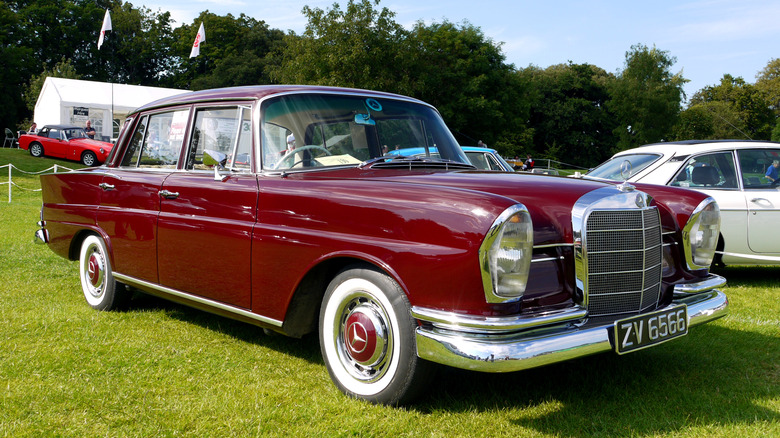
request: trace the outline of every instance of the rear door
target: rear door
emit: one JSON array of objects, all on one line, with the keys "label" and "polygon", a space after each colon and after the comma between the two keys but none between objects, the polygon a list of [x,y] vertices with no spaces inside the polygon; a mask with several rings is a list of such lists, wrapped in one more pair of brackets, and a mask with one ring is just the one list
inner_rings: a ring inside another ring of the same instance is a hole
[{"label": "rear door", "polygon": [[777,229],[780,224],[780,185],[774,185],[765,176],[768,168],[772,165],[775,160],[780,160],[780,148],[776,149],[754,149],[738,150],[738,154],[744,188],[744,195],[748,210],[747,220],[748,234],[748,245],[753,252],[764,254],[780,254],[780,234]]},{"label": "rear door", "polygon": [[[157,224],[160,208],[160,192],[163,182],[175,170],[179,160],[181,147],[184,128],[178,133],[170,129],[173,120],[187,120],[189,109],[145,115],[138,120],[129,139],[130,143],[116,168],[111,168],[105,175],[101,185],[102,191],[101,203],[98,213],[98,225],[108,233],[114,260],[114,272],[153,283],[158,283],[157,250]],[[171,145],[171,152],[164,157],[159,154],[154,144],[161,136]]]}]

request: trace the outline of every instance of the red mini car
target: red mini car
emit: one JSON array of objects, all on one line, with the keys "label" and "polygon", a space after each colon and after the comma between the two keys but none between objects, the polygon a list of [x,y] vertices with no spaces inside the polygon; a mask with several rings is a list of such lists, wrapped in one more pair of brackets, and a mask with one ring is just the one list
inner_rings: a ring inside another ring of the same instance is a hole
[{"label": "red mini car", "polygon": [[[411,401],[425,386],[437,364],[488,372],[511,372],[607,351],[625,355],[686,335],[689,328],[726,315],[729,301],[718,289],[726,280],[709,272],[721,222],[716,202],[704,194],[676,187],[621,184],[524,173],[479,171],[472,165],[435,108],[414,98],[364,90],[303,86],[262,86],[199,91],[154,102],[131,113],[105,166],[41,176],[43,203],[37,238],[63,257],[78,261],[83,296],[94,309],[109,310],[125,305],[134,289],[296,337],[317,333],[326,367],[338,389],[351,396],[390,405]],[[413,156],[386,154],[385,150],[420,148]]]},{"label": "red mini car", "polygon": [[19,137],[19,147],[29,151],[32,156],[37,157],[47,156],[61,158],[80,162],[88,166],[97,166],[105,161],[113,147],[112,143],[90,139],[83,128],[69,125],[47,125],[35,134],[26,134]]}]

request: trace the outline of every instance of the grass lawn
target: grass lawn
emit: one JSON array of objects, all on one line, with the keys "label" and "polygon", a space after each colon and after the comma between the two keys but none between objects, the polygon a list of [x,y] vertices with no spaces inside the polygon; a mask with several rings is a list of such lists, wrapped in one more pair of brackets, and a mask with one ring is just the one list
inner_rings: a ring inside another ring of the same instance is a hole
[{"label": "grass lawn", "polygon": [[[376,406],[344,397],[330,381],[320,355],[316,335],[300,340],[265,335],[261,329],[137,293],[126,312],[95,312],[84,302],[77,276],[77,264],[56,256],[45,246],[32,243],[40,206],[40,193],[13,189],[13,203],[0,196],[0,437],[83,436],[320,436],[509,437],[654,436],[780,437],[780,267],[759,268],[729,267],[718,272],[730,279],[726,291],[732,303],[729,317],[692,329],[689,335],[658,347],[623,356],[603,354],[522,372],[499,375],[443,369],[424,398],[413,406],[399,409]],[[28,171],[71,162],[31,158],[25,151],[0,149],[0,166],[10,161]],[[14,181],[26,188],[37,188],[37,177],[14,175]]]}]

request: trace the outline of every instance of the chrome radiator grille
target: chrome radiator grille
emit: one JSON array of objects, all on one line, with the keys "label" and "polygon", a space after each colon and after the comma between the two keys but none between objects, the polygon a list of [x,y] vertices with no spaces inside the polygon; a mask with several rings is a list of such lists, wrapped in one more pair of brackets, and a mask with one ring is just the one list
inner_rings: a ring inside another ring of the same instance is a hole
[{"label": "chrome radiator grille", "polygon": [[660,298],[662,269],[662,242],[659,212],[655,207],[636,210],[593,210],[587,218],[584,231],[587,277],[588,312],[591,317],[637,313],[656,306]]}]

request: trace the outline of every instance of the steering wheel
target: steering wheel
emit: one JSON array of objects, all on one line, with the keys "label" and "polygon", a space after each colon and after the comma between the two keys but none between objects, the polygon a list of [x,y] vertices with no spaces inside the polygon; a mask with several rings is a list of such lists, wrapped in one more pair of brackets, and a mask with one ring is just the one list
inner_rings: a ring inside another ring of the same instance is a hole
[{"label": "steering wheel", "polygon": [[[288,151],[273,165],[273,169],[279,169],[285,161],[295,157],[296,154],[307,150],[319,150],[323,151],[327,155],[332,155],[332,153],[324,147],[317,145],[305,145]],[[298,164],[307,160],[314,160],[309,158],[293,162],[293,164],[285,168],[293,167]]]}]

